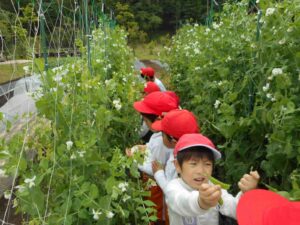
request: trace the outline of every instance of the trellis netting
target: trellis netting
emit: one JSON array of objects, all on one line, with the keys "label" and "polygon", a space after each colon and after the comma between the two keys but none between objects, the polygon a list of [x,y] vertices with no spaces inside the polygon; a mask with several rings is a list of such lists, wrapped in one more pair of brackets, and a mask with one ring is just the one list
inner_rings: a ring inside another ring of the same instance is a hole
[{"label": "trellis netting", "polygon": [[[25,94],[35,103],[36,110],[23,116],[21,129],[15,130],[15,119],[7,120],[2,112],[1,120],[5,130],[2,136],[0,149],[1,169],[4,175],[12,177],[12,186],[3,195],[24,218],[25,223],[35,224],[146,224],[155,219],[152,207],[153,203],[144,199],[147,194],[140,183],[137,162],[141,162],[142,157],[128,158],[123,154],[125,148],[137,143],[140,119],[132,106],[133,102],[140,98],[140,85],[134,74],[134,58],[126,42],[126,33],[121,29],[113,25],[102,13],[96,25],[96,15],[92,24],[88,12],[89,6],[84,4],[80,6],[75,2],[71,11],[61,3],[48,3],[48,10],[52,4],[58,4],[57,24],[45,32],[49,36],[41,37],[43,31],[38,32],[40,26],[34,28],[34,36],[24,36],[32,62],[23,67],[29,75],[34,74],[40,82],[37,88]],[[49,49],[43,49],[45,70],[41,70],[35,58],[35,40],[43,38]],[[42,1],[38,1],[30,8],[33,15],[37,15],[37,20],[42,21],[47,29],[47,7],[42,10]],[[67,57],[61,56],[65,36],[70,37],[70,49]],[[89,19],[87,23],[78,25],[76,21],[79,14]],[[0,221],[4,224],[11,212],[8,205]],[[46,57],[51,51],[56,52],[54,60]],[[63,23],[71,18],[70,13],[75,14],[72,23]],[[19,23],[20,18],[16,12],[15,23]],[[51,41],[56,36],[56,42]]]},{"label": "trellis netting", "polygon": [[181,98],[181,105],[195,112],[201,122],[202,131],[213,139],[224,154],[224,160],[220,163],[221,173],[224,179],[235,184],[243,174],[248,172],[252,169],[257,169],[261,174],[262,184],[270,188],[280,191],[292,200],[300,200],[300,149],[299,134],[300,122],[299,117],[300,47],[300,1],[256,1],[254,11],[249,13],[248,0],[233,4],[225,3],[222,12],[215,15],[214,21],[209,27],[200,25],[188,25],[179,30],[167,51],[167,60],[170,70],[172,85]]}]

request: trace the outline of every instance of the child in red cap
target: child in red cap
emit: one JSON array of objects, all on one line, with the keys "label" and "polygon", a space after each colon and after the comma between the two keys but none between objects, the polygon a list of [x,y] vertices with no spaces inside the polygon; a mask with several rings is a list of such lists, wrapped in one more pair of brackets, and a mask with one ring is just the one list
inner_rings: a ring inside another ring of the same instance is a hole
[{"label": "child in red cap", "polygon": [[[144,121],[143,119],[141,128],[139,134],[139,135],[141,139],[144,143],[147,143],[150,139],[153,133],[148,127]],[[144,90],[144,96],[145,96],[151,93],[156,91],[160,91],[160,90],[159,86],[155,83],[151,81],[145,83]]]},{"label": "child in red cap", "polygon": [[175,165],[177,171],[180,177],[170,181],[165,189],[166,200],[169,212],[170,225],[219,225],[219,213],[234,218],[236,217],[236,209],[237,203],[242,193],[257,187],[259,176],[256,171],[244,175],[238,184],[241,191],[236,197],[234,197],[218,185],[213,185],[209,179],[212,174],[215,160],[221,159],[221,153],[217,150],[212,142],[206,137],[200,134],[184,134],[178,141],[174,149]]},{"label": "child in red cap", "polygon": [[[187,110],[177,110],[173,110],[167,113],[162,120],[158,120],[152,124],[152,129],[157,131],[161,131],[163,135],[163,142],[165,146],[173,150],[178,140],[182,135],[192,133],[199,133],[200,129],[196,118],[193,113]],[[154,174],[154,178],[163,191],[168,182],[177,177],[177,173],[174,164],[174,158],[173,154],[171,154],[164,168],[156,161],[152,161],[152,169]]]},{"label": "child in red cap", "polygon": [[151,67],[147,67],[145,68],[141,68],[140,73],[141,73],[141,77],[147,81],[151,81],[156,83],[159,87],[161,91],[166,91],[166,89],[162,82],[157,78],[155,76],[155,72],[153,68]]},{"label": "child in red cap", "polygon": [[145,83],[144,90],[144,94],[147,95],[151,93],[156,91],[160,91],[160,89],[158,85],[154,82],[150,81],[149,81]]},{"label": "child in red cap", "polygon": [[[173,97],[167,93],[163,92],[153,92],[149,94],[142,100],[134,103],[134,108],[142,115],[143,119],[147,125],[150,129],[153,122],[159,118],[164,113],[178,108],[178,101]],[[138,165],[139,170],[143,172],[152,177],[153,177],[153,174],[151,162],[154,161],[159,161],[160,164],[164,165],[172,152],[172,150],[163,145],[162,132],[154,132],[149,141],[146,145],[142,146],[136,146],[133,148],[126,150],[126,154],[129,156],[133,154],[132,150],[137,148],[141,151],[144,151],[146,156],[142,165]],[[155,184],[151,189],[151,199],[157,206],[157,215],[160,221],[164,220],[163,207],[163,195],[161,189]]]},{"label": "child in red cap", "polygon": [[300,202],[292,202],[278,194],[267,190],[258,189],[256,190],[252,190],[244,194],[241,198],[238,204],[237,209],[237,218],[239,225],[300,225]]}]

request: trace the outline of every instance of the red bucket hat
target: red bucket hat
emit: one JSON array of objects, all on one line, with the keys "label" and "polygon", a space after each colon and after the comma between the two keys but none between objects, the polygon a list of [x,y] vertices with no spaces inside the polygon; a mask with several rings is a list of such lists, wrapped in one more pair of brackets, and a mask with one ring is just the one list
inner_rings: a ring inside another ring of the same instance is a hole
[{"label": "red bucket hat", "polygon": [[249,191],[242,195],[237,207],[237,218],[239,225],[300,225],[300,202],[291,202],[277,193],[266,190],[257,189]]},{"label": "red bucket hat", "polygon": [[150,81],[146,83],[144,88],[144,92],[147,94],[149,94],[156,91],[160,91],[160,90],[159,86],[154,82]]},{"label": "red bucket hat", "polygon": [[156,130],[157,131],[161,131],[177,139],[179,139],[182,135],[192,133],[198,133],[200,130],[198,126],[197,120],[193,113],[187,110],[181,110],[177,109],[179,110],[173,110],[167,113],[162,120],[157,121],[152,124],[152,129]]},{"label": "red bucket hat", "polygon": [[221,154],[215,147],[211,140],[201,134],[184,134],[178,141],[174,149],[174,157],[176,158],[177,155],[179,151],[182,151],[188,148],[193,147],[199,146],[204,147],[209,149],[213,152],[215,160],[221,158]]},{"label": "red bucket hat", "polygon": [[174,109],[178,109],[178,106],[175,99],[169,95],[163,92],[157,91],[158,92],[153,92],[147,95],[143,100],[135,102],[133,106],[137,111],[141,113],[152,114],[160,116],[165,112],[168,112]]},{"label": "red bucket hat", "polygon": [[142,74],[146,76],[153,77],[155,73],[154,69],[151,67],[147,67],[145,68],[141,68],[141,71],[140,69],[141,74]]}]

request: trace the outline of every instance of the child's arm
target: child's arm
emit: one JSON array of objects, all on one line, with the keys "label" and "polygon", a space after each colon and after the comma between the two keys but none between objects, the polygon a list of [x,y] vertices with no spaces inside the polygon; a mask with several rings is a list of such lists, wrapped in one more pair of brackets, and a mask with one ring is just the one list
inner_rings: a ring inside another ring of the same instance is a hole
[{"label": "child's arm", "polygon": [[154,176],[155,179],[160,188],[164,191],[165,188],[168,183],[167,177],[166,177],[164,169],[162,165],[157,161],[153,161],[152,164],[152,169]]},{"label": "child's arm", "polygon": [[238,183],[238,185],[241,191],[244,193],[247,191],[257,188],[257,185],[259,181],[260,177],[257,171],[252,171],[248,174],[244,174],[244,175]]},{"label": "child's arm", "polygon": [[218,185],[202,184],[199,189],[199,194],[198,203],[201,208],[206,210],[217,205],[221,197],[221,187]]}]

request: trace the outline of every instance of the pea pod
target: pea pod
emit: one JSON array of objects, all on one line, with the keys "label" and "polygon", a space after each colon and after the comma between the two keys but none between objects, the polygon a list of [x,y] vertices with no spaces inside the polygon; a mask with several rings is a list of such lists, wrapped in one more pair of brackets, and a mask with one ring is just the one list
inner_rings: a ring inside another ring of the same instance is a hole
[{"label": "pea pod", "polygon": [[[228,190],[229,189],[231,185],[224,183],[211,176],[209,178],[210,182],[214,184],[215,185],[220,185],[222,189]],[[223,200],[224,199],[220,198],[219,203],[219,205],[223,205]]]},{"label": "pea pod", "polygon": [[231,185],[229,184],[224,183],[211,176],[209,177],[209,181],[215,185],[220,185],[222,189],[228,190],[229,189]]}]

